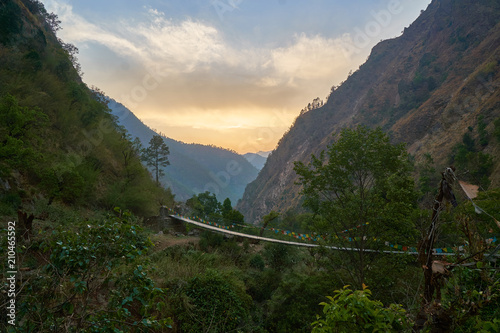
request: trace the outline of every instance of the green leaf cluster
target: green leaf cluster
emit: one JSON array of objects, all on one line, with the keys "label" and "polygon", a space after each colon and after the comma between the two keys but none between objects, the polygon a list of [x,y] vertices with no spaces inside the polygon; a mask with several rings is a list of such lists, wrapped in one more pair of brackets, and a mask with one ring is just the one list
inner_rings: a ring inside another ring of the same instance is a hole
[{"label": "green leaf cluster", "polygon": [[0,98],[0,177],[6,176],[11,169],[18,168],[29,168],[40,160],[39,156],[36,151],[40,147],[41,135],[41,130],[48,125],[48,117],[42,112],[36,108],[22,107],[14,96],[8,94]]},{"label": "green leaf cluster", "polygon": [[[451,160],[459,170],[461,170],[464,174],[463,178],[475,184],[478,184],[485,189],[487,189],[490,183],[489,178],[494,164],[493,161],[493,157],[488,153],[478,150],[475,139],[472,137],[470,132],[466,132],[463,136],[462,143],[456,145],[453,150],[453,154]],[[479,122],[479,135],[480,133],[479,141],[481,146],[487,146],[487,135],[484,128]]]},{"label": "green leaf cluster", "polygon": [[368,289],[351,291],[347,286],[340,290],[336,290],[334,297],[328,296],[329,302],[322,302],[323,310],[323,316],[318,316],[317,320],[312,323],[313,328],[312,333],[355,332],[401,332],[405,331],[410,332],[410,323],[406,316],[406,311],[396,304],[392,304],[388,307],[384,307],[380,301],[370,299],[372,292]]},{"label": "green leaf cluster", "polygon": [[475,267],[457,267],[450,278],[449,282],[445,285],[442,302],[443,308],[442,315],[449,317],[451,320],[451,329],[455,332],[496,332],[498,327],[500,315],[500,275],[495,267],[489,263],[477,262]]}]

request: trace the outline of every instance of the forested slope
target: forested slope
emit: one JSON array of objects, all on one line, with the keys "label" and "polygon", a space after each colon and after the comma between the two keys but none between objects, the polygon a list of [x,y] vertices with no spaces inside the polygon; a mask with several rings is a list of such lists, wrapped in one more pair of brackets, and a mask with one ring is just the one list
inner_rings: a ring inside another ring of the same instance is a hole
[{"label": "forested slope", "polygon": [[172,202],[172,195],[156,186],[150,179],[148,171],[142,166],[137,152],[126,138],[126,133],[118,127],[101,93],[97,90],[92,90],[80,79],[75,47],[58,39],[55,33],[59,28],[57,16],[47,13],[39,1],[1,1],[0,6],[0,206],[2,216],[14,216],[17,209],[33,210],[37,207],[57,203],[87,207],[109,209],[117,206],[130,209],[139,214],[147,215],[156,213],[160,203]]}]

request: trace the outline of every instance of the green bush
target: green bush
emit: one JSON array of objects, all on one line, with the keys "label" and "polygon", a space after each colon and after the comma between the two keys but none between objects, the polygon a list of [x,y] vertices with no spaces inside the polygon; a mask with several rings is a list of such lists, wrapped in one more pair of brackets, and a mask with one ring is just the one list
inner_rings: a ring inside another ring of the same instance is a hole
[{"label": "green bush", "polygon": [[257,269],[261,271],[264,270],[265,266],[265,264],[264,260],[260,254],[255,254],[250,258],[249,265],[251,267]]},{"label": "green bush", "polygon": [[348,333],[355,332],[396,332],[411,331],[409,322],[405,315],[405,310],[398,305],[392,304],[386,309],[380,301],[370,299],[372,292],[368,289],[352,291],[347,286],[340,290],[335,291],[336,295],[332,297],[328,296],[329,302],[320,303],[323,307],[323,316],[317,316],[317,321],[313,322],[313,333],[332,332],[344,332]]},{"label": "green bush", "polygon": [[445,314],[449,316],[453,332],[498,332],[490,329],[498,325],[498,319],[495,324],[495,319],[500,318],[500,274],[495,268],[486,263],[478,262],[475,267],[457,267],[453,272],[443,290],[442,304]]},{"label": "green bush", "polygon": [[283,277],[279,284],[278,288],[273,292],[267,304],[267,317],[265,323],[265,327],[268,331],[275,332],[310,332],[311,328],[311,324],[320,308],[319,303],[325,299],[324,294],[335,288],[333,279],[327,274],[299,274],[292,272]]},{"label": "green bush", "polygon": [[219,247],[223,244],[224,240],[224,235],[220,233],[218,233],[211,231],[205,231],[201,233],[200,238],[199,245],[201,250],[207,252]]},{"label": "green bush", "polygon": [[191,279],[184,289],[184,293],[187,297],[187,304],[180,308],[177,317],[183,331],[188,332],[227,332],[235,330],[248,320],[250,304],[251,299],[245,292],[243,286],[232,279],[214,270],[208,270],[205,274],[199,275]]},{"label": "green bush", "polygon": [[[29,247],[20,243],[18,249],[20,261],[19,266],[29,265],[33,271],[32,277],[25,280],[21,291],[16,300],[18,310],[16,319],[20,330],[28,332],[54,332],[65,326],[67,332],[115,332],[132,331],[143,332],[170,327],[171,319],[160,316],[164,305],[164,290],[155,287],[154,283],[148,276],[146,266],[136,264],[137,259],[144,262],[143,258],[152,244],[140,228],[134,222],[134,218],[128,213],[117,210],[121,217],[109,217],[103,220],[79,222],[75,225],[56,228],[49,234],[37,234]],[[6,321],[3,314],[0,318],[0,329],[4,329]],[[0,301],[4,304],[6,296],[1,294]],[[46,264],[37,266],[37,260]]]},{"label": "green bush", "polygon": [[250,271],[245,281],[248,293],[252,298],[256,302],[260,303],[264,302],[272,297],[272,295],[279,286],[281,282],[282,278],[281,273],[271,269],[265,269],[262,271]]},{"label": "green bush", "polygon": [[262,254],[264,258],[267,265],[272,268],[278,271],[283,271],[288,268],[294,263],[298,262],[297,252],[297,248],[292,246],[279,243],[266,243]]},{"label": "green bush", "polygon": [[173,319],[163,317],[162,314],[166,308],[165,299],[166,294],[163,289],[155,287],[153,280],[149,278],[146,270],[141,264],[134,267],[132,272],[126,272],[116,276],[116,284],[109,302],[107,308],[96,313],[90,316],[88,320],[89,326],[86,331],[94,333],[107,332],[122,332],[122,328],[130,331],[147,332],[161,330],[167,328],[172,328]]}]

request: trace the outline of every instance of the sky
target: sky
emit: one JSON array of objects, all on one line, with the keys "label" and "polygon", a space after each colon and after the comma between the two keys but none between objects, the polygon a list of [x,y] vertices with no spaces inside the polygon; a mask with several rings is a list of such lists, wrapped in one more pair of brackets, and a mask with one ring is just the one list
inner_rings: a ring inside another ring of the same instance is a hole
[{"label": "sky", "polygon": [[42,0],[48,12],[55,12],[61,21],[61,29],[56,33],[64,42],[73,44],[79,48],[78,61],[81,66],[85,83],[103,90],[107,95],[126,106],[147,125],[170,138],[188,143],[211,144],[243,153],[274,150],[277,143],[299,114],[301,109],[317,97],[326,100],[332,86],[342,82],[366,60],[372,47],[382,40],[400,36],[404,28],[409,26],[428,5],[429,0],[169,0]]}]

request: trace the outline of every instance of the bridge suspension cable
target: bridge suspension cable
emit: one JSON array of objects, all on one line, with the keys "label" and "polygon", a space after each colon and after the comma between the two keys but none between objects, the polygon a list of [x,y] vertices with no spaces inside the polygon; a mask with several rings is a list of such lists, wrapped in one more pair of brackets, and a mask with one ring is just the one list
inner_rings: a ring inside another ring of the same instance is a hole
[{"label": "bridge suspension cable", "polygon": [[[240,237],[252,239],[269,242],[278,243],[296,246],[300,246],[313,248],[322,246],[318,244],[303,243],[283,240],[252,235],[220,228],[202,223],[182,216],[176,215],[170,215],[172,218],[188,223],[192,224],[205,229],[217,232]],[[419,253],[416,251],[409,251],[387,250],[363,249],[361,251],[370,252],[392,254],[411,254],[416,255]],[[360,251],[362,249],[351,247],[323,246],[326,248],[334,250],[345,251]],[[434,251],[433,255],[452,255],[455,253],[441,253]]]}]

